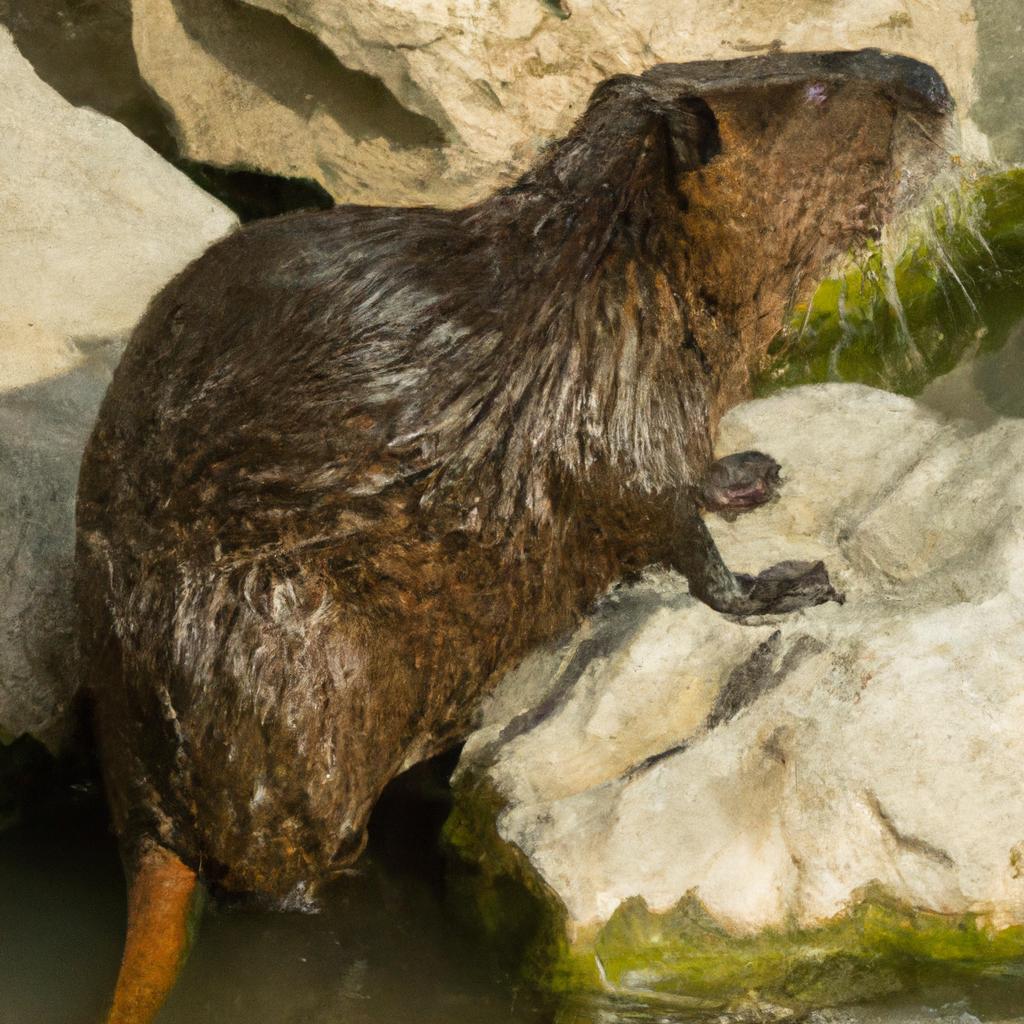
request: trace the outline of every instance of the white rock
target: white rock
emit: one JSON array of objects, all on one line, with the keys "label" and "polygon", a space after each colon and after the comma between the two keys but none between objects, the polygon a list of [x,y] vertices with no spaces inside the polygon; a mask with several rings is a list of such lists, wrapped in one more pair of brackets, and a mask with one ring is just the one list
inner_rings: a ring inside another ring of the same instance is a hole
[{"label": "white rock", "polygon": [[[1024,924],[1024,788],[1020,783],[1024,739],[1024,421],[1000,420],[980,431],[930,411],[917,402],[855,385],[804,387],[732,410],[722,427],[721,452],[758,448],[780,459],[786,480],[779,502],[730,523],[714,520],[711,527],[728,565],[753,572],[783,558],[823,558],[848,601],[745,625],[725,618],[690,599],[683,582],[666,574],[619,592],[564,648],[532,657],[499,687],[463,754],[460,771],[480,772],[509,802],[497,823],[501,838],[519,848],[568,909],[570,934],[591,934],[628,897],[642,896],[653,911],[665,911],[691,892],[734,934],[820,925],[852,903],[860,889],[875,882],[908,906],[950,914],[974,914],[996,928]],[[747,692],[747,705],[712,727],[707,717],[727,689]],[[746,663],[750,671],[742,687],[737,672]]]},{"label": "white rock", "polygon": [[620,72],[638,72],[658,62],[729,58],[770,50],[853,49],[870,46],[915,57],[936,66],[959,104],[966,147],[984,156],[987,143],[966,117],[975,98],[976,28],[971,0],[842,0],[824,5],[816,0],[785,0],[769,5],[748,0],[709,4],[691,0],[568,0],[561,4],[539,0],[367,0],[359,4],[308,0],[254,0],[231,6],[196,0],[133,0],[134,38],[141,74],[173,111],[185,156],[224,166],[241,165],[320,181],[339,201],[455,206],[480,198],[525,169],[543,143],[566,132],[599,80]]},{"label": "white rock", "polygon": [[39,79],[15,47],[8,32],[0,28],[0,131],[5,143],[0,149],[0,536],[3,600],[0,609],[0,736],[28,732],[55,743],[70,690],[70,585],[74,495],[81,452],[122,341],[155,292],[180,268],[236,222],[229,211],[191,183],[121,125],[90,110],[73,108]]}]

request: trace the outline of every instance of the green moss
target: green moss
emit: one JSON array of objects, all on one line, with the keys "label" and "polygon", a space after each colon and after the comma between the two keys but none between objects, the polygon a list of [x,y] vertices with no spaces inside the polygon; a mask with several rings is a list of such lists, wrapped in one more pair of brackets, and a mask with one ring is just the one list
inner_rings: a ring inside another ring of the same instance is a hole
[{"label": "green moss", "polygon": [[1010,317],[1017,318],[1024,307],[1024,168],[963,180],[956,192],[946,192],[905,231],[905,240],[893,256],[893,243],[872,245],[852,258],[846,270],[820,284],[809,303],[798,307],[769,349],[769,364],[754,388],[760,396],[791,385],[827,381],[855,381],[914,396],[932,379],[953,369],[961,359],[979,349],[994,349],[1005,340]]},{"label": "green moss", "polygon": [[734,936],[717,924],[693,895],[663,914],[652,913],[640,898],[623,903],[590,944],[600,959],[610,985],[625,992],[676,993],[726,1005],[754,994],[759,998],[796,1007],[834,1005],[920,987],[934,971],[990,974],[1017,969],[1024,954],[1024,928],[989,929],[971,915],[952,916],[906,907],[875,886],[862,892],[848,910],[818,928],[760,932],[754,936]]},{"label": "green moss", "polygon": [[453,894],[506,966],[512,966],[532,985],[563,995],[597,992],[693,1009],[733,1006],[754,999],[796,1008],[829,1006],[927,987],[933,981],[956,975],[971,977],[1019,974],[1024,967],[1024,927],[994,930],[972,915],[945,915],[908,907],[874,886],[863,890],[842,914],[816,928],[765,931],[752,936],[735,935],[718,923],[692,894],[664,913],[653,913],[640,897],[625,901],[601,928],[569,938],[565,908],[517,848],[501,839],[496,826],[505,801],[480,777],[457,783],[455,808],[445,827],[445,839],[459,866],[453,876]]},{"label": "green moss", "polygon": [[486,935],[491,952],[499,962],[550,992],[593,988],[599,980],[592,955],[579,955],[569,946],[565,908],[517,848],[501,839],[496,826],[506,801],[483,776],[463,775],[455,784],[455,805],[443,829],[443,841],[450,854],[448,878],[453,907]]}]

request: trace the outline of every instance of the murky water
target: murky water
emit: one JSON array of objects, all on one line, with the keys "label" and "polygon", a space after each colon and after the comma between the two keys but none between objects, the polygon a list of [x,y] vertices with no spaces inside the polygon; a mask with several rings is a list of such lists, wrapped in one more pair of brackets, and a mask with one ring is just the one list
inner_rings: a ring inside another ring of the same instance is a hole
[{"label": "murky water", "polygon": [[1011,306],[1009,298],[1002,312],[1011,322],[1005,326],[1006,340],[999,348],[965,361],[950,373],[932,382],[921,396],[921,400],[928,406],[948,416],[963,419],[982,429],[1003,416],[1024,417],[1024,311],[1016,300]]},{"label": "murky water", "polygon": [[[683,1011],[598,1001],[556,1005],[516,983],[458,921],[446,901],[444,864],[438,834],[448,804],[442,791],[424,798],[422,787],[398,786],[375,816],[371,849],[358,870],[327,892],[319,914],[289,914],[211,904],[205,914],[196,946],[159,1024],[628,1024],[762,1024],[781,1019],[765,1011],[697,1016]],[[98,796],[70,791],[0,838],[0,1024],[98,1024],[112,988],[122,944],[125,897],[117,853]],[[941,978],[932,990],[885,1004],[812,1013],[806,1024],[1024,1024],[1024,975],[1019,979],[969,983]]]},{"label": "murky water", "polygon": [[[539,1023],[551,1019],[551,1012],[493,965],[445,906],[443,864],[437,835],[448,805],[440,794],[433,800],[392,794],[375,819],[375,841],[357,871],[328,891],[319,914],[290,914],[210,904],[193,954],[160,1020],[162,1024],[439,1024]],[[97,1024],[112,989],[122,945],[125,896],[119,861],[99,798],[70,795],[0,837],[0,1024]]]}]

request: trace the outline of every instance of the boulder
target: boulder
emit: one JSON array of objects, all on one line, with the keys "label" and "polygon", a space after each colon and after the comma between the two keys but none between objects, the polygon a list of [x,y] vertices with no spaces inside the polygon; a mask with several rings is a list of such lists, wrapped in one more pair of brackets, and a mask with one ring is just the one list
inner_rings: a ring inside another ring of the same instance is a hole
[{"label": "boulder", "polygon": [[956,420],[909,399],[851,383],[801,387],[735,408],[723,422],[719,451],[765,450],[782,462],[785,482],[779,501],[745,517],[708,522],[727,563],[737,571],[756,571],[781,559],[823,559],[848,600],[785,616],[736,622],[692,600],[682,579],[662,572],[617,589],[564,645],[535,654],[501,683],[464,750],[456,776],[457,804],[446,835],[473,870],[470,883],[494,923],[503,893],[530,904],[531,963],[552,983],[712,1007],[755,996],[789,1006],[823,1005],[897,989],[931,963],[981,972],[1024,954],[1024,690],[1024,422],[1014,419]]},{"label": "boulder", "polygon": [[0,65],[5,85],[0,97],[0,130],[5,141],[0,153],[0,436],[0,586],[0,740],[30,734],[52,747],[58,744],[73,687],[70,592],[74,501],[79,459],[121,345],[151,297],[177,270],[235,224],[233,215],[168,164],[121,125],[90,110],[74,108],[36,77],[29,63],[19,54],[6,30],[0,29]]},{"label": "boulder", "polygon": [[976,26],[971,0],[944,0],[926,5],[909,0],[789,0],[773,4],[743,0],[710,5],[693,0],[644,0],[628,4],[603,0],[521,0],[444,4],[431,0],[372,0],[354,5],[320,0],[133,0],[134,40],[141,74],[172,111],[183,155],[194,160],[316,180],[342,202],[455,206],[479,199],[527,168],[544,142],[564,133],[581,111],[595,83],[619,72],[637,72],[659,62],[736,57],[775,50],[850,49],[871,46],[923,59],[942,73],[959,105],[968,152],[985,153],[988,144],[967,117],[975,98]]}]

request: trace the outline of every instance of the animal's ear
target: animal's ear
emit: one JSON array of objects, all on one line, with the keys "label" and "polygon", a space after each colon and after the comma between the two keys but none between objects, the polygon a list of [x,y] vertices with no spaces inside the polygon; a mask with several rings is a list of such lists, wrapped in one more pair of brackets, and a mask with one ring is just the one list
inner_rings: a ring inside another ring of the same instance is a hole
[{"label": "animal's ear", "polygon": [[675,161],[680,171],[693,171],[706,164],[722,150],[722,140],[718,132],[718,121],[708,103],[698,96],[677,95],[668,97],[661,91],[652,89],[651,84],[638,75],[616,75],[601,83],[593,92],[584,121],[593,137],[603,132],[620,136],[641,130],[652,116],[658,119],[670,142]]},{"label": "animal's ear", "polygon": [[707,102],[699,96],[686,95],[666,96],[660,90],[656,91],[641,76],[619,75],[606,80],[597,87],[589,103],[588,118],[609,132],[618,129],[618,134],[628,134],[650,124],[650,117],[656,118],[665,134],[677,172],[691,171],[701,167],[721,151],[721,141],[716,117]]},{"label": "animal's ear", "polygon": [[697,96],[662,96],[654,92],[648,82],[637,75],[617,75],[599,84],[590,98],[587,109],[568,136],[552,148],[547,159],[533,173],[534,177],[554,176],[562,188],[583,194],[626,182],[641,158],[668,163],[667,172],[677,174],[694,170],[709,161],[721,148],[716,118],[708,104]]},{"label": "animal's ear", "polygon": [[709,105],[699,97],[681,97],[658,105],[658,112],[664,120],[677,171],[682,172],[695,170],[707,163],[722,150],[717,120]]}]

